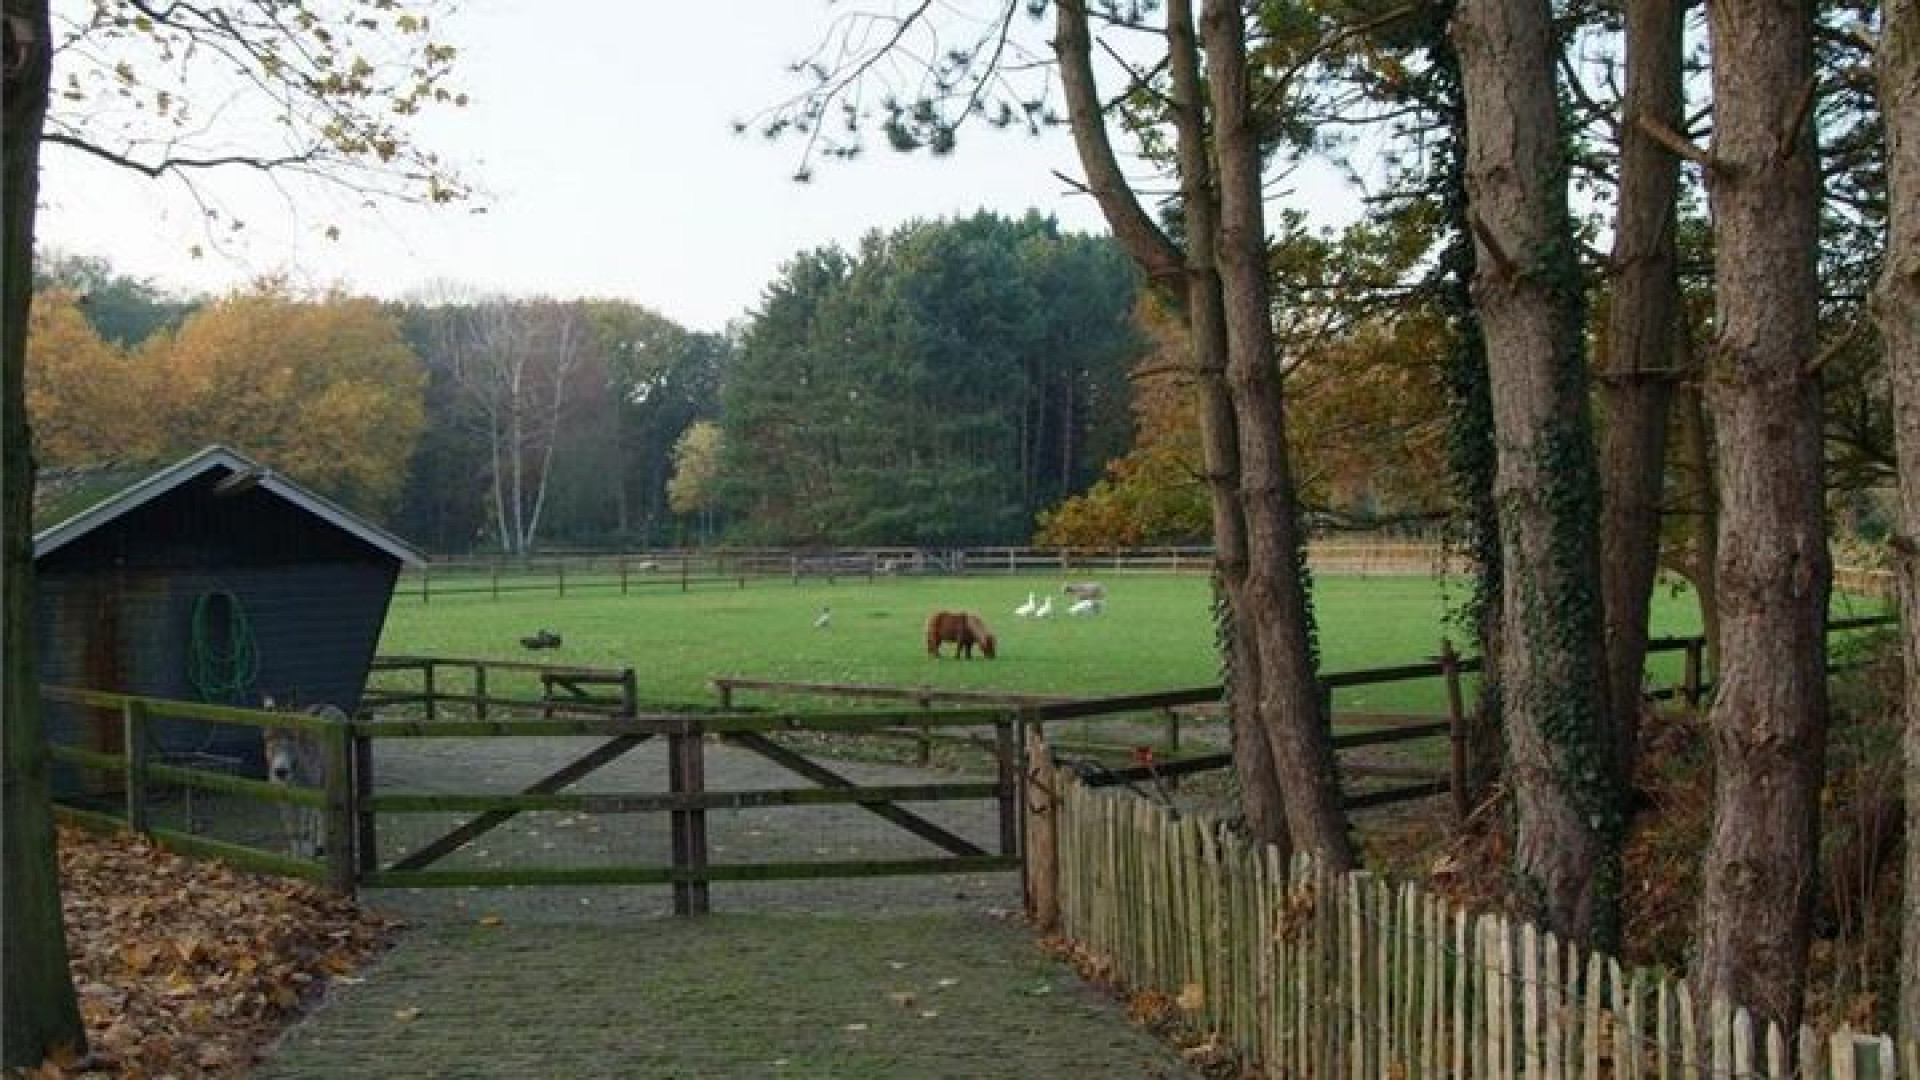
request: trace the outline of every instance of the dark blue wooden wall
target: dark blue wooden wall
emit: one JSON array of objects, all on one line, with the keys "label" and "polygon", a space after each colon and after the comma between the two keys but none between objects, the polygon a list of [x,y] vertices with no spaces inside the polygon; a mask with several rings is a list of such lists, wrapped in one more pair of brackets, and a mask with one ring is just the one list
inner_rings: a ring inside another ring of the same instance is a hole
[{"label": "dark blue wooden wall", "polygon": [[[38,560],[41,682],[199,701],[208,687],[190,678],[196,600],[207,607],[203,638],[218,654],[227,652],[232,614],[240,612],[258,662],[257,674],[233,693],[215,693],[222,703],[255,706],[266,696],[288,706],[330,702],[351,713],[357,707],[400,565],[392,555],[261,488],[230,496],[215,495],[212,476],[195,481],[92,531]],[[157,750],[173,753],[197,751],[255,761],[259,735],[252,731],[175,723],[156,726]],[[50,734],[56,742],[97,744],[112,722],[72,707],[53,707],[48,716]],[[232,675],[232,665],[213,664],[214,672]]]}]

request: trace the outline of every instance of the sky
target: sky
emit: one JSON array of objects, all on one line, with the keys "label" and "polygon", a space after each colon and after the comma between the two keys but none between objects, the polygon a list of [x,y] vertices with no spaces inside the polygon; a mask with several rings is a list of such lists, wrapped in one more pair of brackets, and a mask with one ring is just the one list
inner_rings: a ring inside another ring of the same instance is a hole
[{"label": "sky", "polygon": [[785,259],[826,243],[852,247],[863,234],[917,219],[966,215],[983,208],[1014,216],[1035,208],[1075,231],[1106,232],[1094,202],[1052,174],[1081,175],[1068,133],[1060,128],[1037,138],[982,128],[966,132],[955,155],[939,160],[878,149],[851,163],[824,162],[806,185],[790,179],[801,161],[800,143],[734,134],[733,124],[788,96],[800,85],[786,68],[812,51],[833,13],[821,0],[468,0],[444,30],[461,51],[454,82],[472,96],[469,108],[436,116],[421,126],[421,142],[453,160],[487,192],[484,215],[461,208],[365,207],[341,194],[273,186],[247,174],[206,180],[206,192],[248,223],[239,240],[213,245],[201,211],[179,184],[149,180],[54,146],[43,157],[41,249],[106,257],[119,269],[178,292],[224,292],[273,273],[299,285],[398,298],[454,283],[479,294],[622,297],[645,305],[691,329],[718,331],[756,306]]}]

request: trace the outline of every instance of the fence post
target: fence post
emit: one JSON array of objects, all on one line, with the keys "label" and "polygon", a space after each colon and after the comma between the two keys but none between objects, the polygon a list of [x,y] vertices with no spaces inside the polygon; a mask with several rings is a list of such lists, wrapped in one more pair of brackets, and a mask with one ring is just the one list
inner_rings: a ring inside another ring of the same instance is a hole
[{"label": "fence post", "polygon": [[422,662],[423,680],[423,692],[425,700],[425,719],[430,722],[437,718],[436,666],[434,659],[428,658]]},{"label": "fence post", "polygon": [[1702,696],[1704,637],[1686,640],[1684,654],[1683,698],[1690,709],[1698,709]]},{"label": "fence post", "polygon": [[1023,789],[1025,845],[1024,875],[1026,910],[1040,934],[1050,933],[1058,928],[1060,916],[1058,837],[1056,775],[1040,724],[1025,725],[1026,760]]},{"label": "fence post", "polygon": [[1000,854],[1013,855],[1019,853],[1021,773],[1016,738],[1017,712],[1007,712],[995,724],[995,743],[999,812]]},{"label": "fence post", "polygon": [[560,559],[556,561],[558,593],[559,598],[564,598],[566,594],[566,563],[565,559]]},{"label": "fence post", "polygon": [[487,720],[489,711],[488,694],[488,677],[486,664],[482,662],[474,664],[474,676],[473,681],[475,701],[474,705],[475,719],[482,721]]},{"label": "fence post", "polygon": [[147,713],[145,704],[137,700],[127,700],[122,707],[123,750],[125,758],[125,791],[127,828],[138,834],[147,834],[149,827],[147,808]]},{"label": "fence post", "polygon": [[355,894],[356,872],[354,849],[355,817],[354,778],[352,774],[351,724],[325,724],[320,735],[325,758],[324,787],[324,837],[328,887],[344,896],[351,897]]},{"label": "fence post", "polygon": [[626,556],[623,552],[619,557],[618,562],[620,589],[623,596],[628,594],[628,561]]},{"label": "fence post", "polygon": [[[708,882],[691,876],[704,871],[706,861],[705,810],[683,805],[671,811],[672,854],[674,871],[687,877],[676,877],[673,886],[675,914],[680,916],[705,915],[710,909]],[[704,793],[703,734],[698,720],[691,720],[668,736],[670,789],[674,795],[699,795]]]},{"label": "fence post", "polygon": [[[930,727],[925,724],[917,725],[916,748],[916,764],[923,768],[930,766],[932,740]],[[934,700],[928,695],[924,695],[919,698],[919,704],[922,710],[932,710]]]},{"label": "fence post", "polygon": [[1466,804],[1465,765],[1466,760],[1464,698],[1460,681],[1459,658],[1449,640],[1442,639],[1440,661],[1445,680],[1449,721],[1450,765],[1450,788],[1455,824],[1465,823],[1469,810]]},{"label": "fence post", "polygon": [[497,561],[490,563],[491,598],[497,602],[500,597],[500,570],[499,565]]},{"label": "fence post", "polygon": [[630,668],[623,669],[621,684],[623,714],[625,718],[632,719],[638,716],[637,693],[637,678],[634,669]]},{"label": "fence post", "polygon": [[354,789],[354,813],[356,824],[355,847],[356,863],[360,874],[371,874],[379,870],[376,814],[370,809],[374,786],[374,762],[372,738],[355,730],[352,735],[352,770]]},{"label": "fence post", "polygon": [[423,605],[430,603],[430,581],[431,569],[430,565],[423,565],[421,569],[421,597]]}]

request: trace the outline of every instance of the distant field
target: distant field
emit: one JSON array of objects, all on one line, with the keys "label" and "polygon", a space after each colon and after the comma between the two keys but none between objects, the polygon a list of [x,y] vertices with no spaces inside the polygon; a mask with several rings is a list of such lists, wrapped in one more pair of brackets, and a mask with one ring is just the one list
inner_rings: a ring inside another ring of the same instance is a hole
[{"label": "distant field", "polygon": [[[841,582],[754,580],[743,589],[711,583],[683,593],[676,586],[588,591],[478,595],[395,598],[383,639],[382,652],[546,661],[636,669],[642,699],[653,704],[714,702],[710,679],[720,676],[1097,695],[1203,685],[1220,678],[1205,578],[1197,576],[1116,576],[1103,579],[1110,592],[1106,614],[1088,618],[1065,617],[1060,578],[908,578]],[[1433,655],[1446,635],[1470,653],[1444,619],[1447,608],[1466,599],[1463,585],[1422,577],[1326,577],[1316,580],[1316,607],[1325,672],[1415,663]],[[931,661],[924,653],[923,624],[930,611],[969,610],[983,615],[1000,640],[999,660]],[[1342,711],[1438,711],[1443,701],[1437,680],[1352,690],[1336,702]],[[1693,598],[1663,590],[1655,600],[1654,635],[1697,633]],[[1011,614],[1030,592],[1054,596],[1056,615],[1050,620],[1020,619]],[[544,628],[563,635],[563,648],[539,652],[522,651],[516,639]],[[811,625],[824,607],[833,614],[826,630]]]}]

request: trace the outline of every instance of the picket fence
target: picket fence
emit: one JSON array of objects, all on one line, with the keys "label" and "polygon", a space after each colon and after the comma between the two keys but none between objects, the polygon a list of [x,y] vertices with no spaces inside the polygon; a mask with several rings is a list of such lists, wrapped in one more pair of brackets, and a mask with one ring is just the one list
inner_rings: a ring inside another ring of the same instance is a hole
[{"label": "picket fence", "polygon": [[1795,1040],[1722,1003],[1697,1005],[1685,984],[1558,941],[1552,934],[1496,914],[1472,915],[1414,887],[1359,873],[1330,875],[1301,858],[1287,866],[1271,847],[1256,847],[1203,818],[1181,817],[1138,795],[1086,788],[1065,770],[1055,773],[1054,809],[1060,932],[1133,992],[1156,991],[1175,1001],[1192,1023],[1266,1076],[1310,1078],[1520,1077],[1583,1080],[1590,1078],[1920,1078],[1920,1044],[1842,1030],[1824,1034],[1803,1027]]}]

